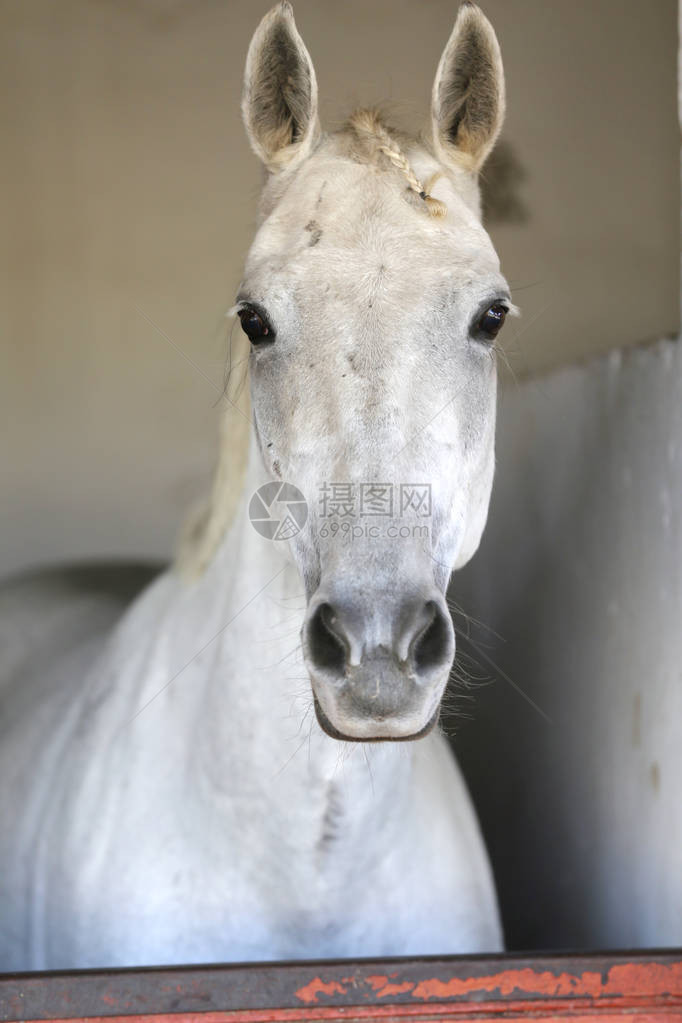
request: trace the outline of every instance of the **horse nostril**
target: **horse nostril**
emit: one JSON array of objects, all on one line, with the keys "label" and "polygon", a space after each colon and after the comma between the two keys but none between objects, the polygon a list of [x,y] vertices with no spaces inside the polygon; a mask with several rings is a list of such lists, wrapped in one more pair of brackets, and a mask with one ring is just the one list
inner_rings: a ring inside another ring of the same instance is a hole
[{"label": "horse nostril", "polygon": [[316,610],[309,623],[308,630],[308,647],[311,658],[318,668],[330,670],[338,674],[344,674],[348,653],[348,645],[336,618],[333,607],[327,603],[322,603]]},{"label": "horse nostril", "polygon": [[430,621],[412,641],[410,652],[413,662],[418,673],[423,673],[442,666],[452,655],[451,625],[443,612],[434,601],[429,601],[426,606],[427,612],[430,616]]},{"label": "horse nostril", "polygon": [[356,669],[372,670],[375,688],[390,662],[395,670],[427,684],[450,667],[454,653],[454,630],[444,602],[435,594],[431,600],[410,597],[387,602],[388,607],[372,607],[369,603],[321,599],[312,611],[305,628],[306,656],[311,669],[322,673],[329,681],[350,683]]}]

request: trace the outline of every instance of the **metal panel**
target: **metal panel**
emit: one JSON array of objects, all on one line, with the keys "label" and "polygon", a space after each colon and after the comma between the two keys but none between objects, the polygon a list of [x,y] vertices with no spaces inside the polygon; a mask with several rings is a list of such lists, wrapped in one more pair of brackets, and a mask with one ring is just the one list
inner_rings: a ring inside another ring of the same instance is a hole
[{"label": "metal panel", "polygon": [[399,1020],[404,1021],[529,1018],[540,1020],[573,1019],[586,1023],[627,1018],[638,1023],[682,1019],[682,950],[640,954],[534,957],[461,957],[220,966],[7,975],[0,977],[0,1021],[75,1020],[88,1019],[145,1023],[167,1019],[177,1023],[259,1023],[263,1021]]}]

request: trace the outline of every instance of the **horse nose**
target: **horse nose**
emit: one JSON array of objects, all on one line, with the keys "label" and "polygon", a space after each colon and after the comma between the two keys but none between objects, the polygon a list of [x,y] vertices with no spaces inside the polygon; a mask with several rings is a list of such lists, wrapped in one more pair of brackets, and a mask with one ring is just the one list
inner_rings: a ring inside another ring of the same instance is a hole
[{"label": "horse nose", "polygon": [[341,599],[328,593],[319,596],[307,619],[304,629],[305,646],[310,666],[330,681],[343,681],[354,669],[378,659],[390,658],[396,662],[396,666],[416,681],[426,680],[449,669],[454,655],[454,630],[442,594],[435,592],[426,597],[414,596],[401,601],[387,600],[380,593],[364,600]]},{"label": "horse nose", "polygon": [[332,737],[357,741],[392,739],[413,739],[425,734],[434,725],[454,654],[454,630],[443,597],[439,591],[407,597],[398,587],[377,591],[356,590],[344,596],[321,590],[312,600],[302,634],[305,661],[310,674],[317,718],[322,728]]}]

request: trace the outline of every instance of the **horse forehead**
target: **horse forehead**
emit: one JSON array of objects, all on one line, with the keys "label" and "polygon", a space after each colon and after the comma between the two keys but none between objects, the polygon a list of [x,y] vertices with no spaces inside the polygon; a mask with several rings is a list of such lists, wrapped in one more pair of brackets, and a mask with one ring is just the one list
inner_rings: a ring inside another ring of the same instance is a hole
[{"label": "horse forehead", "polygon": [[449,211],[444,222],[430,216],[419,198],[390,173],[347,160],[314,158],[294,178],[261,227],[251,253],[257,261],[273,259],[276,267],[284,257],[288,270],[300,272],[309,282],[330,277],[347,284],[354,280],[363,285],[380,282],[386,288],[392,283],[410,286],[427,277],[458,279],[497,271],[500,265],[488,234],[446,176],[437,185]]}]

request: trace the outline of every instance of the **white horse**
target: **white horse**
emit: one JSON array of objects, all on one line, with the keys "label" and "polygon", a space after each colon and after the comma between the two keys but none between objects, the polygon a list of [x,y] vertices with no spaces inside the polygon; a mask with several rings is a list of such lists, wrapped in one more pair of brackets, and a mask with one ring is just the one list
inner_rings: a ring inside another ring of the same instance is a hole
[{"label": "white horse", "polygon": [[[504,108],[502,67],[495,32],[476,5],[463,4],[435,75],[429,138],[418,142],[389,129],[376,113],[360,110],[338,134],[320,132],[314,69],[285,1],[263,18],[248,53],[242,111],[251,143],[269,172],[236,308],[249,341],[253,423],[244,496],[229,524],[223,512],[230,483],[220,471],[208,514],[189,556],[194,578],[176,568],[159,576],[124,610],[142,580],[133,573],[82,571],[24,579],[5,585],[0,618],[2,720],[0,731],[0,967],[8,970],[314,957],[356,957],[494,951],[502,945],[490,867],[466,789],[443,736],[433,728],[454,658],[455,638],[444,595],[451,573],[474,554],[485,524],[493,474],[496,385],[494,339],[512,303],[493,247],[480,221],[477,174],[498,135]],[[265,538],[248,499],[264,484],[288,483],[271,510],[290,497],[289,541]]]}]

